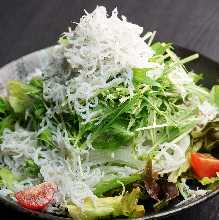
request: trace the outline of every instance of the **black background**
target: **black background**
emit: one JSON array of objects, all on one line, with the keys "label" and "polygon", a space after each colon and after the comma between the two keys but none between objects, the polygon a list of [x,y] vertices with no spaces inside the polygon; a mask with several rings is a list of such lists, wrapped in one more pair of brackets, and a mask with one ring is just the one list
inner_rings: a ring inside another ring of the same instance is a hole
[{"label": "black background", "polygon": [[[110,12],[116,5],[120,13],[126,15],[129,21],[136,23],[144,27],[146,31],[157,31],[157,39],[164,41],[168,41],[173,42],[181,46],[197,51],[219,62],[219,0],[115,0],[101,0],[99,1],[91,0],[0,0],[0,66],[4,65],[12,60],[36,50],[55,44],[59,35],[71,25],[70,21],[77,21],[83,13],[83,8],[89,12],[93,10],[97,4],[106,6]],[[199,220],[214,220],[219,219],[219,197],[210,201],[195,208],[188,210],[177,216],[168,218],[174,220],[186,220],[190,219]],[[15,213],[8,213],[4,207],[0,207],[1,219],[9,219],[13,217],[16,219],[26,219],[20,216]],[[3,216],[7,212],[7,217]]]},{"label": "black background", "polygon": [[66,30],[71,21],[77,21],[82,14],[84,9],[90,11],[94,9],[97,4],[107,6],[109,11],[118,6],[119,12],[127,16],[130,21],[139,24],[144,27],[146,31],[151,30],[157,30],[157,38],[164,41],[170,41],[176,43],[181,46],[198,51],[216,60],[219,60],[219,0],[98,0],[100,1],[92,0],[0,0],[0,66],[5,64],[14,59],[38,49],[55,44],[60,33]]}]

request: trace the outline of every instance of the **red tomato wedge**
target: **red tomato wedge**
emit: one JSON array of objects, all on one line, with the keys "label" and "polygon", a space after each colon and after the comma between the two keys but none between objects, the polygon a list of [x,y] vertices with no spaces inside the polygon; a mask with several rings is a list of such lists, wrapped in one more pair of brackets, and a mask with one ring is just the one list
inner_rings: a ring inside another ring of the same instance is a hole
[{"label": "red tomato wedge", "polygon": [[193,171],[198,178],[211,177],[217,176],[216,175],[216,173],[219,172],[219,159],[216,158],[212,156],[206,154],[198,153],[192,153],[191,156],[191,164]]},{"label": "red tomato wedge", "polygon": [[33,210],[41,210],[47,207],[50,202],[52,201],[54,194],[57,190],[57,186],[55,184],[47,182],[45,182],[43,183],[38,185],[16,193],[15,196],[17,200],[18,204],[20,204],[22,207]]}]

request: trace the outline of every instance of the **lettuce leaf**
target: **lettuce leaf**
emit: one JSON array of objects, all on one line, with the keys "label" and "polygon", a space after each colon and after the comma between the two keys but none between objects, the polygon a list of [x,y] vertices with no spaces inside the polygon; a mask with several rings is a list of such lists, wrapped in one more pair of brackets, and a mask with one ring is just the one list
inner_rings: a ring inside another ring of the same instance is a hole
[{"label": "lettuce leaf", "polygon": [[204,129],[195,131],[192,131],[191,135],[192,135],[194,142],[195,143],[199,142],[201,143],[202,141],[202,146],[205,150],[209,152],[214,148],[218,146],[219,146],[219,118],[214,119],[216,120],[210,122],[206,125]]},{"label": "lettuce leaf", "polygon": [[0,167],[0,187],[7,187],[8,189],[12,189],[13,187],[14,182],[16,181],[16,177],[13,174],[8,168],[4,167]]},{"label": "lettuce leaf", "polygon": [[160,55],[164,55],[167,49],[170,48],[168,49],[172,48],[172,47],[171,43],[157,42],[155,44],[154,42],[151,46],[151,47],[157,56]]},{"label": "lettuce leaf", "polygon": [[219,107],[219,85],[215,85],[215,87],[214,85],[211,91],[211,97],[212,101],[216,104],[217,107]]},{"label": "lettuce leaf", "polygon": [[177,187],[180,193],[185,200],[188,199],[193,198],[197,196],[201,196],[205,195],[208,191],[209,190],[204,190],[196,188],[197,189],[191,189],[188,184],[187,186],[186,180],[185,178],[181,178],[181,180],[177,183]]},{"label": "lettuce leaf", "polygon": [[122,183],[125,185],[129,185],[127,184],[133,183],[137,181],[142,179],[142,176],[139,174],[135,174],[125,177],[116,178],[111,180],[106,181],[102,181],[98,183],[95,187],[94,193],[98,196],[102,196],[105,193],[113,189],[117,188],[121,186],[121,182]]},{"label": "lettuce leaf", "polygon": [[16,118],[12,109],[7,99],[0,97],[0,136],[2,135],[5,128],[11,129],[12,130],[14,129],[14,125],[16,120]]},{"label": "lettuce leaf", "polygon": [[213,185],[219,184],[219,174],[218,172],[216,177],[210,177],[212,178],[206,177],[205,177],[198,181],[203,185],[210,185],[215,184]]},{"label": "lettuce leaf", "polygon": [[16,117],[16,119],[22,127],[27,127],[31,130],[35,130],[39,129],[39,125],[46,112],[46,106],[45,102],[43,98],[43,83],[42,79],[35,78],[30,81],[31,82],[26,83],[19,81],[15,80],[9,81],[7,87],[9,95],[8,99],[11,106]]},{"label": "lettuce leaf", "polygon": [[96,198],[93,202],[91,198],[84,199],[84,203],[83,210],[78,207],[74,205],[68,205],[67,208],[70,215],[73,219],[88,220],[93,220],[101,218],[112,217],[125,216],[130,218],[134,218],[143,217],[145,212],[144,207],[143,205],[137,205],[140,194],[140,189],[138,188],[134,188],[131,193],[127,193],[123,196],[108,197],[102,198]]},{"label": "lettuce leaf", "polygon": [[15,113],[21,113],[25,112],[25,110],[29,108],[34,101],[33,99],[42,95],[42,85],[40,82],[43,80],[36,79],[34,80],[32,80],[29,84],[16,80],[9,81],[7,87],[9,94],[9,102],[13,109]]},{"label": "lettuce leaf", "polygon": [[9,96],[9,100],[10,104],[15,112],[16,113],[22,113],[30,106],[31,102],[32,102],[30,97],[26,94],[27,91],[26,84],[25,84],[20,81],[15,81],[9,81],[7,88],[8,88]]}]

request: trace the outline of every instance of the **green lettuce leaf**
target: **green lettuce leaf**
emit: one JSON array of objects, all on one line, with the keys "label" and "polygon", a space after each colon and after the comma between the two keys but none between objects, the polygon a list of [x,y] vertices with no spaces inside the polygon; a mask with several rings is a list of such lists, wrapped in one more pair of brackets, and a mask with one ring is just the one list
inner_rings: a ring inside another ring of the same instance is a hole
[{"label": "green lettuce leaf", "polygon": [[4,167],[0,167],[0,187],[7,187],[9,189],[13,189],[13,185],[16,180],[16,178],[13,174],[8,168]]},{"label": "green lettuce leaf", "polygon": [[42,80],[38,79],[32,79],[29,84],[21,82],[22,81],[13,80],[8,83],[7,87],[9,94],[9,102],[16,114],[17,113],[21,113],[25,112],[26,109],[30,108],[33,103],[34,103],[34,99],[32,98],[40,98],[38,97],[42,96]]},{"label": "green lettuce leaf", "polygon": [[108,218],[112,217],[125,216],[130,218],[134,218],[143,217],[145,212],[144,210],[144,206],[140,205],[137,205],[140,194],[140,190],[139,188],[135,188],[131,193],[127,193],[123,196],[108,197],[102,198],[96,198],[94,202],[89,198],[85,199],[84,203],[83,210],[78,207],[74,205],[68,205],[67,208],[70,215],[73,219],[88,220],[92,220],[109,217]]},{"label": "green lettuce leaf", "polygon": [[14,129],[14,125],[16,121],[16,118],[12,108],[11,107],[7,99],[2,97],[0,97],[0,136],[2,136],[4,129],[7,128],[12,130]]},{"label": "green lettuce leaf", "polygon": [[151,69],[145,68],[133,68],[133,81],[135,85],[142,84],[144,84],[150,86],[161,87],[161,84],[155,80],[154,80],[151,78],[147,76],[147,71]]},{"label": "green lettuce leaf", "polygon": [[16,115],[16,118],[19,123],[22,127],[27,127],[27,125],[29,130],[35,130],[39,129],[39,125],[46,112],[46,104],[43,98],[43,83],[42,79],[38,78],[33,78],[30,82],[26,83],[17,80],[9,81],[7,87],[9,95],[8,99],[11,106],[13,110]]},{"label": "green lettuce leaf", "polygon": [[127,185],[131,183],[133,183],[137,181],[142,179],[142,178],[141,174],[135,174],[125,177],[123,177],[115,178],[111,180],[103,181],[99,182],[95,187],[94,193],[98,196],[102,196],[105,193],[116,188],[120,187],[121,185],[121,183],[125,185]]},{"label": "green lettuce leaf", "polygon": [[15,112],[17,113],[21,113],[25,112],[25,111],[30,105],[32,101],[30,97],[27,95],[27,91],[28,89],[25,84],[20,81],[15,81],[15,80],[13,81],[9,81],[7,88],[8,88],[9,96],[9,100],[10,104]]},{"label": "green lettuce leaf", "polygon": [[219,184],[219,174],[218,172],[216,177],[210,177],[212,178],[206,177],[205,177],[198,181],[203,185],[210,185],[215,184],[213,185]]},{"label": "green lettuce leaf", "polygon": [[8,129],[12,130],[14,129],[14,125],[16,121],[16,119],[14,115],[8,115],[7,117],[3,118],[0,122],[0,137],[3,133],[4,129],[8,128]]},{"label": "green lettuce leaf", "polygon": [[218,145],[219,147],[219,120],[217,117],[215,120],[210,122],[206,125],[204,129],[195,131],[192,131],[191,135],[192,135],[194,144],[195,143],[202,143],[202,146],[205,151],[210,152],[211,152],[212,149],[217,147]]},{"label": "green lettuce leaf", "polygon": [[215,85],[215,87],[214,85],[211,91],[211,98],[213,102],[217,105],[218,108],[219,106],[219,85]]},{"label": "green lettuce leaf", "polygon": [[155,53],[155,55],[164,55],[167,49],[170,48],[168,49],[172,48],[171,44],[170,43],[166,43],[162,42],[163,43],[159,42],[157,42],[151,45],[152,50],[153,49]]},{"label": "green lettuce leaf", "polygon": [[133,68],[133,81],[135,85],[136,85],[140,84],[144,82],[146,78],[146,74],[149,69],[147,68],[142,68],[144,69],[138,68]]}]

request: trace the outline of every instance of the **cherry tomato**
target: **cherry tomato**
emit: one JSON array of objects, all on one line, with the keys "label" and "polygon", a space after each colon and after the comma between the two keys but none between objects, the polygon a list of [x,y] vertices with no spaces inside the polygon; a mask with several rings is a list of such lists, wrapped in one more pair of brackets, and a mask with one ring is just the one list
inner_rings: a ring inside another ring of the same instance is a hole
[{"label": "cherry tomato", "polygon": [[207,154],[197,153],[192,153],[191,156],[191,164],[193,171],[198,178],[208,177],[212,177],[216,176],[216,173],[219,172],[219,159],[216,158]]},{"label": "cherry tomato", "polygon": [[45,182],[43,183],[38,185],[16,193],[15,196],[17,200],[18,204],[20,204],[22,207],[33,210],[41,210],[48,206],[49,202],[50,203],[53,198],[54,194],[57,190],[57,186],[55,184],[47,182]]}]

